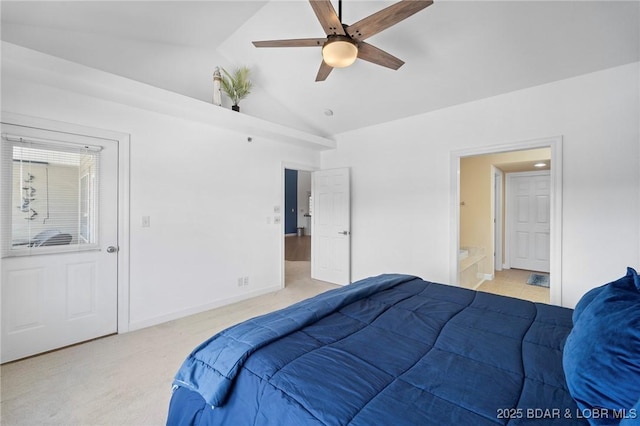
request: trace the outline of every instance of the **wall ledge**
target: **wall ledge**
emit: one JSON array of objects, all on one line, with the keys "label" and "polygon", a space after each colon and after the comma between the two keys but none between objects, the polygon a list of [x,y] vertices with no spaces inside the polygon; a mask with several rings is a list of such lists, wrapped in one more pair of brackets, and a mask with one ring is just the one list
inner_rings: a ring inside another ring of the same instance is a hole
[{"label": "wall ledge", "polygon": [[21,80],[37,81],[43,84],[110,101],[187,120],[219,127],[244,134],[248,137],[263,137],[271,140],[293,144],[302,147],[319,151],[333,149],[337,146],[334,140],[240,113],[163,89],[46,54],[3,41],[1,50],[2,56],[2,74]]}]

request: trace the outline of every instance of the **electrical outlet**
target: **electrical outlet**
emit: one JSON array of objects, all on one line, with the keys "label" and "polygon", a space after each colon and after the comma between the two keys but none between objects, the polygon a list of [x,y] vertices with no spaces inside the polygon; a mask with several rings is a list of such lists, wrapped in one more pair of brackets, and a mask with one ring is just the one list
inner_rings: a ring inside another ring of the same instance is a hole
[{"label": "electrical outlet", "polygon": [[274,206],[274,210],[273,208],[274,213],[278,214],[278,212],[279,214],[281,210],[280,206]]},{"label": "electrical outlet", "polygon": [[249,284],[249,278],[250,277],[246,276],[243,278],[243,282],[244,286],[248,286]]},{"label": "electrical outlet", "polygon": [[242,287],[243,285],[243,277],[239,277],[237,281],[237,283],[238,287]]},{"label": "electrical outlet", "polygon": [[279,224],[281,223],[281,219],[280,216],[275,216],[274,219],[274,224]]}]

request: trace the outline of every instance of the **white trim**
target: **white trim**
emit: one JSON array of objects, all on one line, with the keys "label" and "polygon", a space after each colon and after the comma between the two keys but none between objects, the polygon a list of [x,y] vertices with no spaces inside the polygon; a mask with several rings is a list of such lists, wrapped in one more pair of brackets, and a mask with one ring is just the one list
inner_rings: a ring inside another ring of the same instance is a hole
[{"label": "white trim", "polygon": [[118,242],[119,246],[118,257],[118,333],[124,333],[130,331],[130,277],[129,273],[130,269],[130,134],[120,134],[121,136],[118,142],[118,197],[119,201],[118,214]]},{"label": "white trim", "polygon": [[450,225],[450,242],[449,283],[452,285],[460,286],[459,277],[460,230],[460,159],[465,155],[460,151],[452,151],[450,155],[450,216],[452,219]]},{"label": "white trim", "polygon": [[[285,169],[310,172],[312,175],[312,192],[313,190],[313,172],[319,170],[319,167],[307,164],[289,162],[283,161],[281,164],[281,181],[280,188],[281,192],[280,201],[281,221],[278,233],[279,237],[280,251],[280,274],[281,280],[280,289],[285,287],[285,244],[284,239],[288,235],[298,235],[296,234],[284,234],[284,216],[285,194]],[[311,275],[313,275],[314,265],[313,254],[311,257]],[[311,235],[313,239],[313,229],[312,229]],[[311,221],[311,226],[313,226],[313,221]]]},{"label": "white trim", "polygon": [[450,224],[450,275],[449,280],[451,284],[459,285],[458,276],[459,231],[460,217],[460,159],[464,157],[549,147],[551,151],[551,168],[550,172],[551,188],[550,208],[551,212],[550,253],[550,273],[551,277],[550,298],[550,303],[562,306],[562,170],[562,136],[550,137],[513,143],[451,151],[450,156],[450,216],[452,220]]},{"label": "white trim", "polygon": [[191,315],[197,314],[245,300],[280,290],[281,286],[275,285],[240,295],[227,298],[182,310],[173,312],[166,314],[157,316],[143,320],[136,321],[129,323],[129,331],[133,331],[153,326],[164,323]]},{"label": "white trim", "polygon": [[118,333],[130,331],[130,302],[129,298],[130,290],[130,272],[129,245],[130,228],[129,201],[130,197],[129,188],[129,170],[130,135],[123,133],[88,127],[75,124],[28,116],[2,111],[0,119],[2,123],[55,131],[95,138],[112,140],[118,143],[118,280],[118,306],[117,325]]},{"label": "white trim", "polygon": [[[27,144],[31,146],[40,144],[44,144],[45,146],[49,147],[53,145],[59,147],[72,148],[76,150],[78,149],[78,144],[69,143],[62,141],[54,140],[50,140],[38,138],[25,137],[3,133],[1,137],[11,142],[15,142]],[[102,151],[103,147],[101,146],[84,145],[83,148],[88,151],[98,152]]]},{"label": "white trim", "polygon": [[551,222],[550,226],[551,230],[550,238],[551,242],[550,247],[550,303],[562,306],[563,304],[562,282],[563,278],[562,271],[562,202],[563,198],[562,189],[562,168],[563,164],[562,153],[562,136],[558,136],[551,144],[551,168],[550,179],[551,195],[550,200]]}]

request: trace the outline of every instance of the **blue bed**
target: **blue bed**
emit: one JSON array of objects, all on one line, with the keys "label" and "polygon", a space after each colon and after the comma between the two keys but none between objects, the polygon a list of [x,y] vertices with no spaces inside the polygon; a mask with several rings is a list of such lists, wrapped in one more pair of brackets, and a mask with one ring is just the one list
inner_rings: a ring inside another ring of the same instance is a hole
[{"label": "blue bed", "polygon": [[433,283],[407,275],[382,275],[327,292],[282,310],[241,323],[214,336],[192,352],[176,374],[167,425],[403,425],[588,424],[584,409],[576,404],[568,389],[563,366],[563,348],[573,325],[573,310]]}]

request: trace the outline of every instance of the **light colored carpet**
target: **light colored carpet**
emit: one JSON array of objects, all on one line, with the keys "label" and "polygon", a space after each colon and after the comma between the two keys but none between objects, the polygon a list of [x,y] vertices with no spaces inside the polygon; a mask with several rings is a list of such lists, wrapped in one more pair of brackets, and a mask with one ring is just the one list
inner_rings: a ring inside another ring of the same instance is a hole
[{"label": "light colored carpet", "polygon": [[287,285],[282,290],[238,303],[130,333],[111,336],[28,359],[0,366],[0,425],[165,425],[173,375],[191,350],[215,333],[246,319],[279,309],[337,286],[309,279],[309,262],[285,262]]}]

